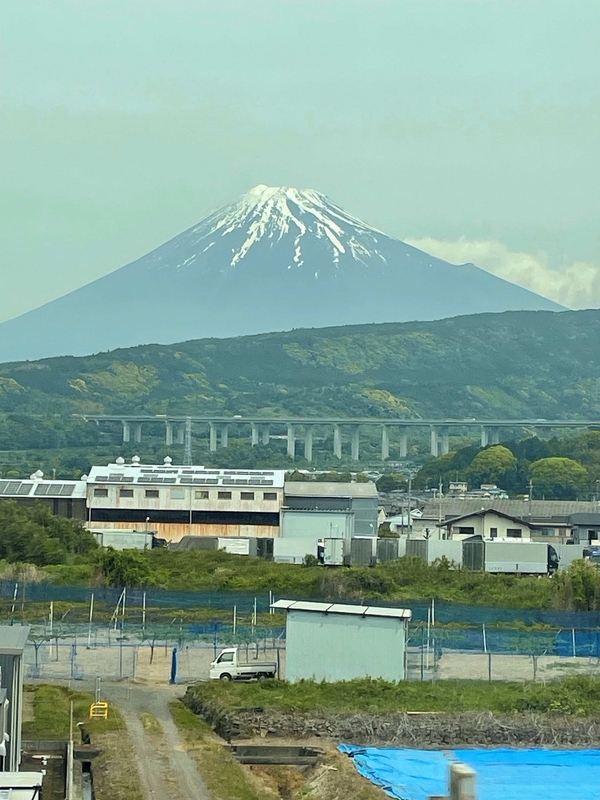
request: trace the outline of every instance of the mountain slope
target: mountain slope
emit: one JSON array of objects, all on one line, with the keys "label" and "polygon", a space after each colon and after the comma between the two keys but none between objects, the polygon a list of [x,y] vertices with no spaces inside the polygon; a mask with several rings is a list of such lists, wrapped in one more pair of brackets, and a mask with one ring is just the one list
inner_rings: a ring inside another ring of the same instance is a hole
[{"label": "mountain slope", "polygon": [[[0,366],[0,448],[39,447],[44,436],[54,447],[69,427],[74,413],[220,414],[229,415],[255,413],[267,416],[279,414],[397,417],[511,418],[600,417],[600,310],[572,312],[515,312],[469,316],[430,322],[359,326],[269,334],[223,340],[209,339],[168,346],[145,346],[82,358],[67,357]],[[96,426],[87,426],[85,433],[78,431],[73,443],[82,444],[81,436],[93,436]],[[47,420],[39,430],[28,414],[35,414]]]},{"label": "mountain slope", "polygon": [[167,343],[208,336],[224,337],[295,328],[439,318],[463,314],[528,309],[561,310],[559,305],[468,264],[457,268],[367,226],[314,191],[258,186],[232,205],[222,209],[140,259],[50,303],[0,325],[0,361],[19,360],[66,354],[85,354],[119,347],[154,342]]}]

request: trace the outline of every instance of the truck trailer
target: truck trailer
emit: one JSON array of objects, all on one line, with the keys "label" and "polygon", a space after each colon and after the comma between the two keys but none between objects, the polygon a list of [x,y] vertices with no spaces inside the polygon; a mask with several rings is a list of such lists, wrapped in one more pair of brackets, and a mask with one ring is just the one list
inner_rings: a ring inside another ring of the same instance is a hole
[{"label": "truck trailer", "polygon": [[480,536],[474,536],[463,540],[463,566],[473,570],[507,574],[523,574],[544,575],[551,574],[558,569],[559,561],[556,551],[553,546],[542,542],[518,541],[497,541],[484,539]]}]

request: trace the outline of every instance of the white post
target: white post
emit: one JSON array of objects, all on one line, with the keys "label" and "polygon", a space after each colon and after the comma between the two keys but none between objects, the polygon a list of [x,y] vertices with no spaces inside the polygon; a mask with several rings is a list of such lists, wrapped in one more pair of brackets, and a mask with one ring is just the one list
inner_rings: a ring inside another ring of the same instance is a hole
[{"label": "white post", "polygon": [[435,598],[432,598],[431,609],[431,622],[432,626],[435,626]]},{"label": "white post", "polygon": [[487,654],[488,650],[487,649],[487,643],[486,630],[485,623],[482,624],[483,645],[483,652]]},{"label": "white post", "polygon": [[51,634],[53,631],[53,624],[54,616],[53,601],[51,601],[50,604],[49,622],[50,632]]},{"label": "white post", "polygon": [[252,621],[252,625],[255,626],[257,625],[257,599],[255,596],[254,600],[253,609]]},{"label": "white post", "polygon": [[427,624],[427,642],[426,663],[426,667],[429,668],[429,662],[430,640],[431,616],[431,610],[429,607],[428,611]]},{"label": "white post", "polygon": [[123,592],[122,613],[122,617],[124,623],[125,618],[126,602],[126,587],[124,587]]},{"label": "white post", "polygon": [[455,762],[450,765],[450,800],[476,800],[476,773],[472,768],[463,763]]},{"label": "white post", "polygon": [[89,621],[88,630],[88,636],[87,649],[91,649],[91,643],[92,623],[93,619],[94,597],[94,593],[92,593],[90,599]]},{"label": "white post", "polygon": [[143,628],[145,628],[146,622],[146,592],[143,592],[142,613],[142,622]]},{"label": "white post", "polygon": [[576,645],[575,630],[573,627],[572,632],[572,645],[573,657],[576,657]]},{"label": "white post", "polygon": [[233,632],[234,636],[236,634],[237,622],[237,608],[234,604],[233,609]]}]

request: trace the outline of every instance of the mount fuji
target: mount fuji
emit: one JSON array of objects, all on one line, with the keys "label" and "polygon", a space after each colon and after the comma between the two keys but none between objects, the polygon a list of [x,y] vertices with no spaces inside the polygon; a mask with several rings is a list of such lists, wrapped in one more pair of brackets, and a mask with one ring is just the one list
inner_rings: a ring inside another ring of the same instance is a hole
[{"label": "mount fuji", "polygon": [[23,360],[62,355],[82,355],[103,350],[149,343],[169,343],[207,337],[226,337],[299,328],[435,319],[467,314],[513,310],[563,310],[561,306],[469,264],[456,266],[424,253],[365,224],[315,191],[259,185],[230,205],[223,208],[141,258],[66,295],[0,325],[0,361]]}]

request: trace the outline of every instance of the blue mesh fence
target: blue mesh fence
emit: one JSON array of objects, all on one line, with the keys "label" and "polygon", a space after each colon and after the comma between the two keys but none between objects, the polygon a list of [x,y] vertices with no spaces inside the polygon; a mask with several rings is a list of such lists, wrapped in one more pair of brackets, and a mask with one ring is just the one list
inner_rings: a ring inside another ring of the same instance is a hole
[{"label": "blue mesh fence", "polygon": [[[558,629],[595,629],[600,627],[600,611],[576,612],[549,610],[512,609],[467,605],[435,601],[435,621],[442,624],[486,625],[522,623],[528,626],[539,624],[548,625]],[[145,601],[147,609],[201,609],[231,610],[235,605],[239,614],[252,613],[255,601],[258,614],[269,611],[270,593],[226,592],[176,592],[153,589],[127,589],[127,607],[141,609]],[[15,595],[16,590],[17,604],[25,603],[58,602],[88,603],[93,590],[96,603],[114,607],[118,602],[122,590],[113,588],[91,588],[78,586],[64,586],[47,583],[32,583],[16,585],[14,581],[0,581],[0,599],[11,600]],[[431,601],[404,600],[400,601],[364,601],[347,599],[343,602],[411,608],[414,622],[426,622],[432,606]],[[286,593],[288,599],[316,599],[312,598],[296,598]]]}]

